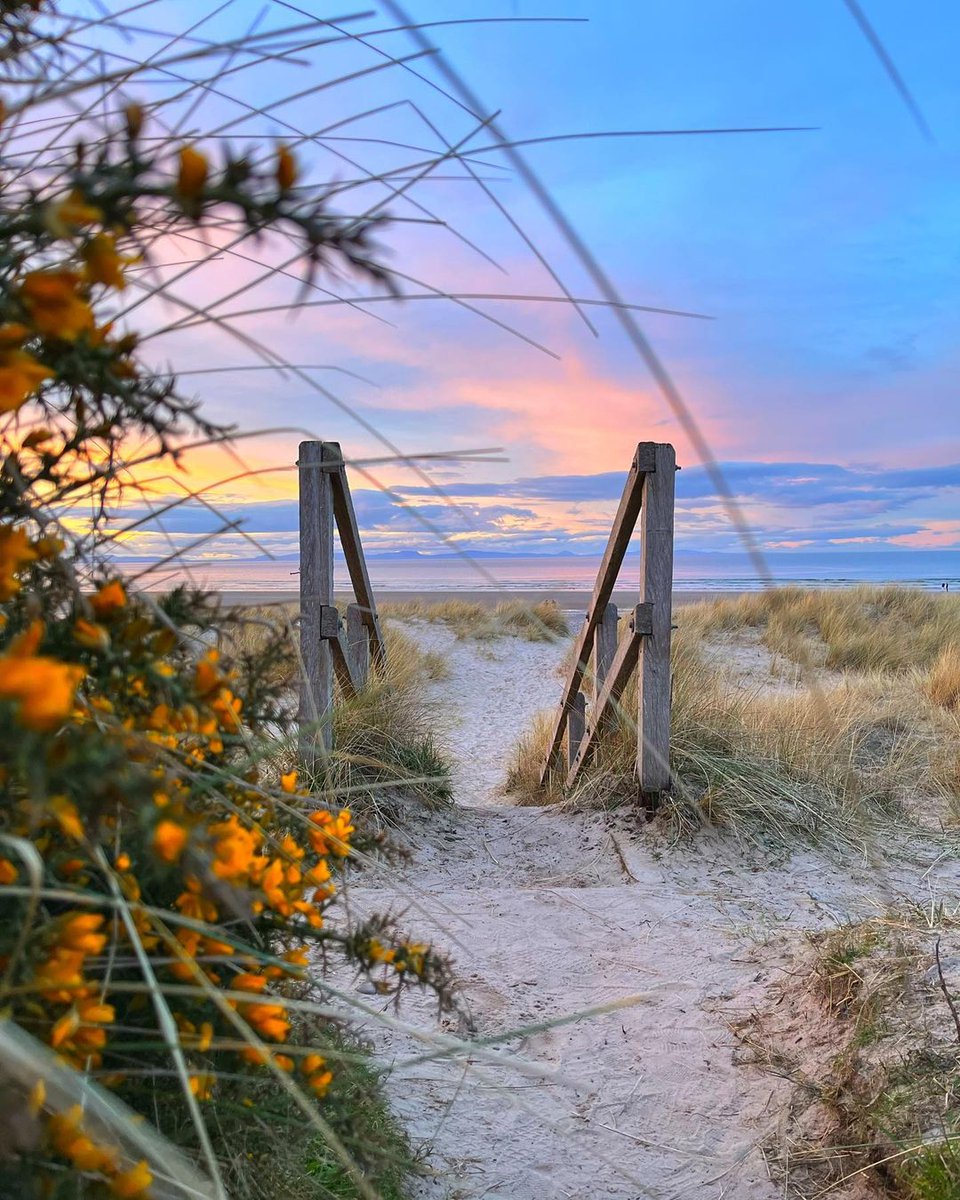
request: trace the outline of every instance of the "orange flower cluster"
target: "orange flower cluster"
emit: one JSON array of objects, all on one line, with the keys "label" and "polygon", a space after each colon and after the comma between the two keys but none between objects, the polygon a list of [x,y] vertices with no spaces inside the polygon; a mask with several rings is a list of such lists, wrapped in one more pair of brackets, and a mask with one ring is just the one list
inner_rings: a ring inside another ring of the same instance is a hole
[{"label": "orange flower cluster", "polygon": [[50,1116],[47,1124],[48,1136],[53,1150],[68,1161],[79,1171],[101,1176],[106,1183],[110,1194],[123,1200],[137,1200],[148,1195],[154,1177],[145,1160],[127,1169],[121,1169],[117,1148],[99,1145],[83,1130],[83,1110],[78,1104],[66,1112]]},{"label": "orange flower cluster", "polygon": [[276,175],[277,184],[281,192],[286,192],[294,186],[297,176],[297,166],[295,157],[288,146],[281,144],[278,148],[277,154]]},{"label": "orange flower cluster", "polygon": [[32,271],[25,278],[21,288],[20,297],[33,328],[38,334],[74,342],[81,334],[93,332],[95,319],[89,303],[83,296],[81,290],[83,282],[81,275],[71,270]]},{"label": "orange flower cluster", "polygon": [[[20,571],[38,558],[35,545],[23,527],[8,524],[0,526],[0,601],[8,601],[18,593],[21,587],[21,581],[17,576]],[[2,393],[2,383],[0,383],[0,393]]]},{"label": "orange flower cluster", "polygon": [[423,975],[427,956],[430,948],[426,943],[412,942],[404,942],[397,946],[387,946],[380,939],[373,937],[366,943],[366,953],[371,963],[389,965],[399,974],[410,973],[418,977]]},{"label": "orange flower cluster", "polygon": [[[276,1042],[284,1042],[288,1035],[290,1027],[285,1005],[279,1002],[261,999],[243,1003],[230,1000],[231,1004],[257,1032],[261,1037]],[[233,990],[247,992],[259,996],[267,993],[268,979],[263,975],[247,972],[235,975],[230,985]],[[255,1061],[259,1052],[251,1048],[243,1054]]]},{"label": "orange flower cluster", "polygon": [[124,290],[127,285],[123,270],[124,266],[137,262],[137,256],[129,256],[119,253],[115,236],[108,233],[101,233],[91,238],[81,250],[81,254],[84,264],[84,277],[87,283],[92,284],[98,283],[117,290]]},{"label": "orange flower cluster", "polygon": [[302,1073],[306,1076],[308,1086],[318,1098],[322,1098],[326,1093],[333,1079],[333,1074],[326,1066],[326,1060],[320,1054],[310,1054],[303,1058],[300,1065]]},{"label": "orange flower cluster", "polygon": [[[250,910],[255,915],[271,914],[285,921],[297,917],[316,930],[323,926],[323,907],[336,895],[329,865],[322,856],[306,863],[306,851],[288,834],[280,841],[277,854],[265,852],[266,838],[258,827],[245,824],[235,813],[205,829],[208,871],[215,884],[225,884],[250,897]],[[176,900],[176,906],[183,916],[212,925],[219,917],[218,907],[195,875],[186,877],[186,888]],[[175,935],[185,958],[232,955],[234,948],[219,937],[206,937],[194,928],[182,927]],[[186,838],[186,830],[164,817],[156,827],[178,847]],[[171,964],[170,970],[178,979],[189,980],[195,972],[186,961]],[[336,818],[325,812],[326,819],[343,831],[353,828],[346,810]],[[287,958],[294,974],[306,963],[302,954]],[[214,983],[220,980],[219,974],[208,965],[203,971]],[[275,967],[264,972],[264,982],[280,969]],[[175,839],[171,827],[181,831]],[[202,846],[198,841],[197,850],[200,859]],[[251,797],[259,801],[259,795],[251,792]]]},{"label": "orange flower cluster", "polygon": [[18,347],[29,335],[30,331],[24,326],[7,325],[0,328],[0,413],[14,412],[21,408],[26,401],[37,392],[41,384],[54,376],[54,372],[36,359],[31,353]]},{"label": "orange flower cluster", "polygon": [[[209,204],[235,203],[249,232],[260,234],[282,218],[300,232],[312,273],[328,243],[350,263],[366,260],[363,223],[348,222],[338,243],[320,203],[297,193],[297,158],[282,144],[265,172],[229,155],[216,178],[205,155],[193,146],[161,150],[139,137],[145,114],[134,104],[125,109],[126,138],[68,156],[10,221],[18,236],[0,290],[0,452],[7,482],[0,509],[0,821],[18,851],[0,859],[0,997],[5,1016],[45,1043],[63,1065],[116,1092],[146,1120],[185,1099],[168,1061],[167,1034],[148,998],[156,982],[184,1008],[174,1016],[188,1064],[188,1090],[200,1102],[230,1092],[218,1116],[226,1127],[245,1070],[265,1063],[290,1072],[317,1098],[324,1096],[334,1077],[322,1055],[292,1043],[291,995],[310,994],[309,949],[317,945],[367,967],[376,960],[419,975],[426,947],[396,946],[377,960],[347,922],[338,928],[328,912],[355,831],[349,811],[318,811],[289,831],[308,794],[292,770],[281,777],[275,795],[259,778],[251,752],[289,722],[289,701],[271,668],[286,653],[278,638],[264,655],[242,656],[239,671],[178,629],[214,639],[228,627],[206,599],[185,588],[147,602],[110,578],[89,595],[79,583],[96,571],[105,518],[126,480],[130,447],[138,463],[173,458],[188,426],[211,433],[173,382],[135,363],[136,334],[116,332],[99,310],[105,294],[126,289],[127,246],[153,244],[136,227],[152,212],[195,228]],[[54,1113],[38,1081],[27,1108],[44,1136],[22,1155],[22,1174],[46,1191],[82,1191],[140,1200],[159,1188],[146,1161],[132,1165],[79,1107]],[[61,558],[64,546],[33,526],[39,512],[60,510],[69,503],[93,513],[91,534],[77,540],[77,559]],[[232,1012],[209,1000],[209,983],[226,991]],[[238,1017],[248,1026],[246,1044],[236,1040]],[[59,194],[47,195],[51,179],[68,181]]]},{"label": "orange flower cluster", "polygon": [[316,827],[309,830],[308,836],[313,850],[321,856],[333,855],[342,858],[350,852],[350,837],[355,831],[349,810],[343,810],[335,817],[327,811],[320,809],[311,814],[309,822]]},{"label": "orange flower cluster", "polygon": [[209,168],[208,162],[205,156],[190,145],[181,149],[179,156],[179,171],[177,183],[177,190],[180,195],[190,201],[195,201],[202,193],[207,180]]},{"label": "orange flower cluster", "polygon": [[102,953],[108,938],[101,930],[105,919],[101,913],[70,912],[55,923],[46,957],[37,965],[34,980],[42,998],[54,1004],[70,1006],[50,1027],[48,1043],[76,1066],[100,1065],[106,1038],[104,1026],[112,1023],[115,1017],[114,1008],[96,998],[96,985],[85,977],[86,959]]},{"label": "orange flower cluster", "polygon": [[35,621],[25,632],[12,642],[5,655],[0,656],[0,700],[15,703],[18,722],[27,729],[42,732],[57,728],[73,710],[76,689],[86,673],[85,668],[35,653],[45,632],[43,622]]}]

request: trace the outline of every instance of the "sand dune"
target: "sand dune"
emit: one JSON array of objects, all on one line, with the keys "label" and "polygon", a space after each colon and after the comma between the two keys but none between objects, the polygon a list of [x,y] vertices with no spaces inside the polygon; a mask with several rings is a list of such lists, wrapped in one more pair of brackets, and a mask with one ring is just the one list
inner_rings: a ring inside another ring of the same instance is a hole
[{"label": "sand dune", "polygon": [[[805,932],[881,911],[893,895],[918,898],[957,891],[960,867],[923,846],[901,847],[896,867],[837,862],[809,849],[782,861],[747,861],[731,840],[710,834],[683,846],[665,846],[629,810],[610,813],[511,808],[501,786],[517,738],[537,710],[558,701],[564,643],[458,641],[443,627],[416,622],[405,627],[426,647],[448,654],[450,678],[430,685],[433,697],[448,715],[447,742],[457,763],[454,811],[416,819],[404,835],[412,855],[400,886],[392,873],[351,890],[359,907],[417,903],[411,920],[422,934],[429,913],[435,938],[456,960],[471,1016],[468,1040],[437,1050],[435,1011],[426,1003],[400,1009],[409,1032],[370,1028],[381,1058],[392,1065],[388,1086],[398,1113],[427,1153],[427,1175],[412,1186],[418,1200],[551,1200],[572,1197],[773,1199],[784,1194],[768,1170],[764,1147],[780,1140],[791,1093],[787,1083],[746,1063],[732,1028],[758,1005],[769,984],[790,966]],[[751,653],[728,647],[734,686],[742,686]]]}]

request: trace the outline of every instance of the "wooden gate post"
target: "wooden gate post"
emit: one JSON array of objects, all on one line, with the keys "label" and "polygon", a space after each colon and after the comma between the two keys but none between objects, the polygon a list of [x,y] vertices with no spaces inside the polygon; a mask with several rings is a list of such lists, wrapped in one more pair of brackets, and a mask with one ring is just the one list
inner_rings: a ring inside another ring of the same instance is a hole
[{"label": "wooden gate post", "polygon": [[568,713],[567,726],[568,769],[573,769],[578,759],[585,731],[585,711],[586,697],[582,691],[577,691]]},{"label": "wooden gate post", "polygon": [[301,761],[307,770],[313,770],[332,747],[333,664],[329,638],[330,609],[334,606],[334,510],[332,476],[326,464],[339,460],[339,452],[325,442],[307,441],[299,445],[300,630],[301,676],[299,716]]},{"label": "wooden gate post", "polygon": [[655,469],[645,476],[640,514],[641,561],[640,604],[651,602],[651,628],[643,643],[638,684],[638,743],[637,764],[640,790],[648,805],[670,788],[670,714],[671,704],[670,647],[671,641],[675,479],[676,465],[674,448],[668,444],[655,444]]},{"label": "wooden gate post", "polygon": [[369,631],[366,624],[366,612],[361,605],[353,604],[346,608],[346,638],[352,673],[359,688],[366,686],[369,677],[370,659]]},{"label": "wooden gate post", "polygon": [[[672,445],[644,442],[637,445],[597,576],[586,619],[574,645],[572,661],[540,773],[540,787],[546,787],[558,762],[565,732],[568,740],[566,787],[571,787],[594,753],[639,660],[642,664],[639,681],[637,772],[645,802],[652,806],[670,784],[670,650],[672,611],[673,535],[676,456]],[[639,599],[622,637],[618,638],[617,609],[610,599],[639,516],[642,560]],[[584,721],[584,680],[588,676],[591,657],[594,663],[592,701],[589,721]]]},{"label": "wooden gate post", "polygon": [[618,620],[619,615],[617,605],[611,602],[606,605],[596,631],[594,658],[593,700],[595,706],[603,691],[603,687],[617,652],[619,631]]}]

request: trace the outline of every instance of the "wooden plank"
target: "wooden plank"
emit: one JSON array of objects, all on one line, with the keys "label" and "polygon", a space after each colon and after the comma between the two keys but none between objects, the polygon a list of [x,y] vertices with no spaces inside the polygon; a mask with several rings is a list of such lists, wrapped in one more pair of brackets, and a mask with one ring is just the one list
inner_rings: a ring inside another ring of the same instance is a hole
[{"label": "wooden plank", "polygon": [[348,698],[354,698],[361,689],[362,685],[355,672],[349,648],[343,635],[339,634],[336,638],[330,640],[329,645],[331,649],[334,668],[338,682],[344,696]]},{"label": "wooden plank", "polygon": [[638,737],[637,766],[641,794],[650,805],[670,787],[670,708],[671,690],[670,659],[672,604],[675,474],[675,451],[669,444],[657,444],[656,449],[656,471],[645,478],[640,528],[641,546],[640,599],[653,604],[651,634],[644,640],[638,685]]},{"label": "wooden plank", "polygon": [[585,697],[583,692],[577,692],[569,713],[567,723],[567,735],[568,767],[572,766],[577,759],[585,730]]},{"label": "wooden plank", "polygon": [[594,643],[595,630],[608,604],[641,507],[644,480],[656,467],[656,445],[652,443],[639,443],[635,452],[600,567],[586,619],[574,649],[574,662],[563,693],[553,735],[543,764],[540,783],[544,786],[561,747],[568,713],[574,696],[580,689]]},{"label": "wooden plank", "polygon": [[566,782],[567,786],[572,785],[577,775],[589,760],[607,724],[614,707],[618,702],[637,664],[643,639],[648,636],[651,625],[652,612],[649,603],[636,606],[628,625],[627,633],[620,642],[591,715],[591,720],[576,757],[569,765]]},{"label": "wooden plank", "polygon": [[368,680],[370,655],[369,642],[369,631],[366,625],[364,610],[358,605],[348,605],[346,612],[346,642],[352,668],[359,687],[365,686]]},{"label": "wooden plank", "polygon": [[596,641],[594,659],[593,695],[595,703],[602,690],[603,684],[617,650],[618,638],[618,610],[616,604],[608,603],[596,631]]},{"label": "wooden plank", "polygon": [[379,623],[373,592],[364,557],[354,508],[339,443],[323,443],[332,450],[341,464],[341,470],[332,475],[334,507],[341,544],[356,599],[363,612],[365,623],[370,632],[370,647],[374,661],[381,664],[385,652],[383,636]]},{"label": "wooden plank", "polygon": [[300,751],[304,766],[313,771],[332,746],[332,724],[330,718],[333,695],[333,672],[329,640],[323,636],[324,609],[334,605],[333,559],[334,509],[330,475],[323,470],[328,453],[323,443],[309,441],[300,443],[299,454],[300,622],[301,678],[299,713]]}]

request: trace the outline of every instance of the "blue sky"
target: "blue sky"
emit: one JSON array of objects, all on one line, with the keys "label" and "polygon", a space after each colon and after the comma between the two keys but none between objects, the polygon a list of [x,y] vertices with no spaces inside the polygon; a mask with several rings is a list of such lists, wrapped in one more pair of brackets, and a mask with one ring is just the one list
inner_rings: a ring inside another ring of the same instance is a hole
[{"label": "blue sky", "polygon": [[[432,28],[427,32],[515,139],[610,130],[813,126],[801,132],[576,140],[527,147],[524,153],[629,301],[708,315],[712,320],[640,314],[642,326],[673,374],[763,546],[773,549],[960,547],[960,409],[956,403],[957,313],[960,308],[960,82],[956,69],[960,8],[937,0],[918,8],[893,0],[863,0],[863,7],[917,99],[936,140],[925,140],[842,0],[773,5],[766,0],[691,0],[548,4],[409,0],[418,21],[569,15],[586,23],[492,23]],[[413,504],[462,547],[593,550],[613,509],[617,483],[638,440],[674,440],[682,465],[678,536],[692,550],[734,546],[729,521],[675,420],[608,313],[590,308],[597,338],[566,305],[471,299],[472,312],[445,300],[410,301],[306,309],[292,322],[280,314],[232,317],[295,361],[348,369],[313,373],[323,392],[292,379],[280,386],[259,373],[196,379],[209,412],[251,429],[282,423],[341,441],[349,458],[383,451],[365,423],[404,452],[502,446],[504,463],[444,466],[431,477],[460,506],[453,509],[400,464],[376,473],[393,495],[378,494],[358,477],[366,538],[377,548],[427,544],[432,537],[408,511]],[[288,135],[279,118],[314,132],[378,104],[398,105],[378,116],[340,126],[333,137],[402,141],[435,154],[441,143],[410,105],[415,103],[451,143],[469,136],[476,169],[575,295],[594,298],[596,289],[485,130],[428,84],[396,67],[308,98],[243,127],[264,137]],[[401,220],[380,236],[395,269],[442,291],[558,296],[558,286],[474,181],[448,178],[421,181],[389,210]],[[377,60],[370,48],[349,44],[319,50],[309,66],[261,69],[253,92],[235,75],[223,89],[263,102]],[[287,549],[294,475],[219,489],[223,510]],[[425,154],[372,142],[320,139],[298,152],[313,182],[347,173],[342,153],[374,170],[424,159]],[[244,348],[195,327],[153,343],[178,367],[253,363]],[[243,447],[251,466],[291,465],[297,434],[276,434]],[[208,300],[232,291],[245,266],[208,267],[197,294]],[[209,26],[234,35],[261,7],[242,0]],[[230,315],[283,296],[276,280],[219,310]],[[368,39],[393,55],[413,51],[406,33]],[[371,287],[342,279],[325,282],[339,296],[370,296]],[[414,198],[448,224],[411,224]],[[212,98],[204,119],[237,116],[230,100]],[[366,207],[384,192],[369,184],[345,198]],[[221,465],[204,458],[194,477],[214,482]],[[205,551],[232,555],[250,552],[229,538]],[[381,14],[349,28],[377,30],[393,23]],[[454,229],[498,261],[496,268],[458,238]],[[438,81],[436,66],[424,59],[415,69]],[[300,6],[325,17],[334,11],[316,3]],[[435,174],[465,174],[453,162]],[[277,6],[268,20],[294,19]]]}]

